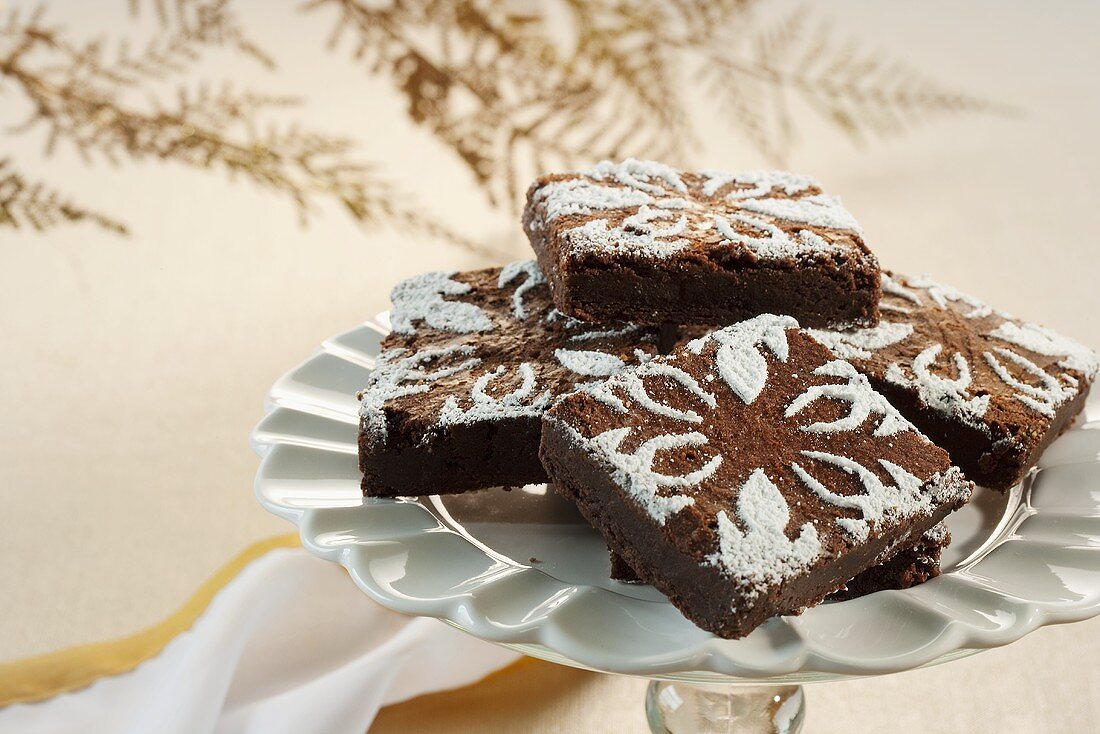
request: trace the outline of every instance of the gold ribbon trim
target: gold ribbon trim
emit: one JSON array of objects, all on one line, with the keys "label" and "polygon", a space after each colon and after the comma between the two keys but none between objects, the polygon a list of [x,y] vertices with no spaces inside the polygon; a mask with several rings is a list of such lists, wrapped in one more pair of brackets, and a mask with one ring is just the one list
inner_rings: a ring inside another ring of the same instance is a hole
[{"label": "gold ribbon trim", "polygon": [[247,548],[227,563],[205,582],[174,614],[149,628],[119,639],[81,645],[37,656],[0,664],[0,706],[41,701],[59,694],[84,688],[101,678],[127,672],[160,653],[170,640],[190,628],[211,602],[214,596],[234,578],[251,562],[276,549],[300,546],[298,534],[288,534],[260,541]]}]

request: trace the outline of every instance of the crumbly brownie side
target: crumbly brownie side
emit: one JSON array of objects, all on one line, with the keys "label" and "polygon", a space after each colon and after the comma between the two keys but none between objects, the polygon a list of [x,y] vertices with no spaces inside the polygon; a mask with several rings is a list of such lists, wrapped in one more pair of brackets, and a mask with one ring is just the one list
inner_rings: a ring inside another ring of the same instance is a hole
[{"label": "crumbly brownie side", "polygon": [[921,435],[848,364],[835,358],[787,317],[767,315],[711,333],[661,357],[565,397],[545,415],[540,458],[559,491],[573,500],[615,553],[699,626],[723,637],[742,637],[773,615],[795,613],[843,587],[850,580],[926,532],[969,497],[971,487],[943,452]]},{"label": "crumbly brownie side", "polygon": [[383,351],[360,398],[359,464],[364,476],[362,486],[367,496],[394,496],[459,492],[494,486],[513,486],[545,481],[545,473],[537,457],[543,413],[557,396],[585,382],[598,380],[656,353],[657,329],[626,324],[591,325],[563,315],[552,306],[546,282],[534,261],[521,261],[507,266],[459,273],[428,273],[399,283],[392,292],[391,332],[382,342]]},{"label": "crumbly brownie side", "polygon": [[609,575],[611,579],[624,583],[635,584],[639,584],[643,583],[636,573],[619,554],[614,551],[609,549],[608,551],[610,564],[610,571]]},{"label": "crumbly brownie side", "polygon": [[[859,574],[828,598],[836,600],[852,599],[881,590],[911,588],[939,575],[941,553],[950,543],[950,534],[942,522],[927,532],[914,544],[897,552],[892,558],[884,560]],[[610,578],[625,583],[644,583],[622,557],[610,550]]]},{"label": "crumbly brownie side", "polygon": [[815,330],[812,334],[841,358],[847,359],[916,426],[951,455],[952,459],[975,483],[1000,490],[1013,486],[1031,469],[1047,446],[1069,426],[1083,407],[1098,366],[1096,355],[1088,348],[1038,325],[1018,320],[950,287],[924,277],[883,274],[882,321],[877,327],[843,332]]},{"label": "crumbly brownie side", "polygon": [[807,326],[839,328],[874,325],[878,321],[879,267],[856,222],[835,197],[827,196],[816,181],[804,176],[776,171],[749,171],[736,174],[716,171],[683,172],[658,163],[631,159],[618,164],[604,162],[586,171],[542,177],[530,188],[523,223],[560,311],[590,321],[622,319],[643,323],[729,324],[764,313],[790,314]]},{"label": "crumbly brownie side", "polygon": [[828,598],[835,600],[847,600],[884,590],[911,588],[939,575],[941,555],[951,542],[951,536],[943,522],[927,532],[914,544],[897,552],[893,557],[881,562],[858,575]]}]

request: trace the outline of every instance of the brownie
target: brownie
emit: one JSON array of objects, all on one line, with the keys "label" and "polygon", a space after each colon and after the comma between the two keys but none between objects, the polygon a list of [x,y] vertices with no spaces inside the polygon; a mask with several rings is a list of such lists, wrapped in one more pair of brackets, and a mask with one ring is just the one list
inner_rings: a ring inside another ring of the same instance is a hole
[{"label": "brownie", "polygon": [[545,279],[533,259],[499,267],[459,273],[430,272],[401,282],[392,290],[391,332],[382,342],[383,350],[360,398],[359,462],[366,496],[391,496],[452,493],[494,486],[517,486],[547,479],[538,458],[542,414],[556,397],[580,384],[602,378],[656,353],[657,329],[626,324],[594,325],[566,317],[553,307]]},{"label": "brownie", "polygon": [[[862,572],[828,598],[835,600],[851,599],[882,590],[911,588],[939,575],[941,553],[950,543],[950,535],[944,523],[940,523],[920,537],[916,543],[897,552],[893,556]],[[625,560],[614,551],[610,551],[611,578],[624,583],[643,583]]]},{"label": "brownie", "polygon": [[610,571],[610,578],[623,583],[638,584],[644,583],[638,576],[636,572],[631,568],[624,558],[614,551],[609,549]]},{"label": "brownie", "polygon": [[882,322],[877,327],[846,332],[813,331],[815,337],[830,347],[836,356],[849,360],[907,418],[948,453],[969,478],[979,484],[1002,491],[1020,481],[1051,442],[1068,427],[1082,408],[1098,367],[1097,356],[1086,347],[1035,324],[1021,321],[953,288],[923,277],[883,274]]},{"label": "brownie", "polygon": [[896,552],[891,558],[884,560],[848,581],[844,587],[830,595],[830,599],[839,601],[851,599],[884,590],[911,588],[939,575],[941,553],[950,543],[951,537],[944,523],[940,523],[921,536],[916,543]]},{"label": "brownie", "polygon": [[586,171],[541,177],[529,189],[522,222],[550,286],[555,305],[564,313],[590,321],[625,319],[641,323],[661,323],[726,325],[765,313],[794,315],[804,326],[841,329],[878,323],[879,264],[865,243],[859,225],[837,198],[825,194],[819,183],[805,176],[780,171],[750,171],[735,174],[717,171],[683,172],[659,163],[630,159],[616,165],[607,160]]},{"label": "brownie", "polygon": [[773,615],[795,613],[840,589],[851,579],[920,537],[970,497],[971,487],[945,453],[916,430],[849,363],[836,359],[788,316],[764,315],[714,332],[645,363],[563,397],[545,414],[540,456],[558,491],[571,498],[613,551],[697,625],[724,638],[742,637]]}]

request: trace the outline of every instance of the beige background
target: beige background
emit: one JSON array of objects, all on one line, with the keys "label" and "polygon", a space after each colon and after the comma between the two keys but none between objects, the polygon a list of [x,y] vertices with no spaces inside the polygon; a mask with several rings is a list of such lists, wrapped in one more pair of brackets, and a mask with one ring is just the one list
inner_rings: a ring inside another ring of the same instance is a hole
[{"label": "beige background", "polygon": [[[236,180],[167,164],[84,165],[70,149],[42,158],[42,135],[0,136],[0,150],[80,199],[125,219],[135,234],[126,240],[81,226],[41,234],[0,230],[0,347],[5,369],[0,395],[0,584],[4,624],[0,636],[0,660],[128,633],[168,615],[219,564],[255,539],[290,529],[258,508],[249,491],[256,463],[246,443],[268,385],[324,338],[384,308],[394,280],[427,269],[465,267],[485,262],[443,243],[397,231],[363,231],[333,207],[324,206],[307,229],[284,200]],[[854,147],[808,114],[798,121],[802,140],[787,164],[822,179],[859,217],[883,263],[902,271],[928,272],[1016,313],[1100,346],[1095,232],[1090,222],[1100,191],[1095,131],[1100,127],[1100,49],[1094,37],[1100,10],[1091,3],[879,2],[848,0],[815,10],[837,21],[837,33],[911,62],[935,78],[1016,107],[1019,113],[1002,116],[963,115],[922,124],[905,136]],[[1100,621],[1039,632],[1006,649],[936,669],[875,680],[816,686],[810,691],[811,731],[1096,731],[1100,720]],[[305,97],[312,124],[362,139],[362,152],[453,227],[522,256],[522,234],[509,211],[491,208],[452,153],[423,129],[411,127],[389,81],[373,78],[323,47],[332,16],[299,14],[294,4],[251,1],[237,5],[256,39],[279,52],[280,70],[232,69],[235,80]],[[379,731],[438,730],[439,714],[456,715],[469,731],[641,730],[641,682],[549,668],[540,664],[452,697],[413,702],[384,713]],[[765,163],[716,120],[699,119],[706,147],[681,164],[739,168]],[[124,1],[102,3],[53,2],[49,17],[85,37],[126,22]],[[0,124],[21,117],[18,96],[0,94]],[[228,60],[214,56],[208,70],[220,74]]]}]

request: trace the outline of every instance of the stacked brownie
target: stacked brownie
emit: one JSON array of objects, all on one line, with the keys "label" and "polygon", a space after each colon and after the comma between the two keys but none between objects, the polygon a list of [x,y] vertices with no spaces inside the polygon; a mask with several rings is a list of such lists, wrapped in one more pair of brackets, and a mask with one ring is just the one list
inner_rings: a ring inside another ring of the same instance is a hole
[{"label": "stacked brownie", "polygon": [[773,615],[797,613],[817,602],[917,584],[939,573],[939,552],[950,541],[942,519],[970,498],[972,482],[1002,490],[1020,480],[1081,409],[1098,364],[1092,351],[1034,324],[1022,322],[934,281],[882,272],[853,215],[809,177],[780,172],[683,172],[655,162],[628,161],[540,179],[530,188],[523,223],[538,260],[464,273],[429,273],[404,281],[393,290],[392,331],[361,399],[360,462],[367,496],[431,495],[552,480],[609,544],[614,578],[652,584],[697,625],[723,637],[742,637]]},{"label": "stacked brownie", "polygon": [[359,447],[364,493],[371,497],[453,493],[498,486],[514,486],[547,481],[538,456],[542,415],[557,398],[581,385],[605,378],[629,365],[642,363],[657,354],[657,329],[628,323],[592,324],[566,316],[553,307],[546,281],[534,260],[461,273],[430,272],[401,282],[392,290],[391,333],[383,339],[383,350],[361,397]]}]

